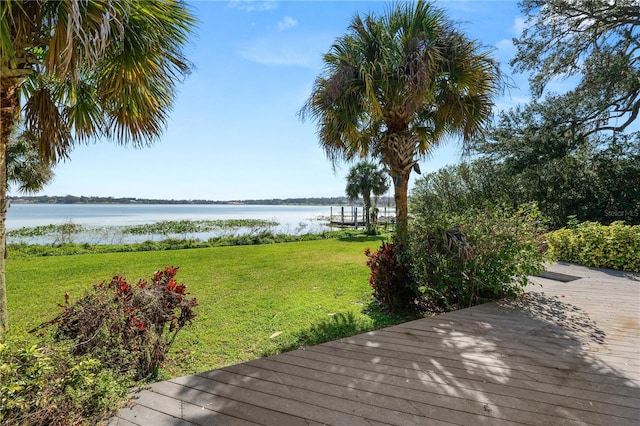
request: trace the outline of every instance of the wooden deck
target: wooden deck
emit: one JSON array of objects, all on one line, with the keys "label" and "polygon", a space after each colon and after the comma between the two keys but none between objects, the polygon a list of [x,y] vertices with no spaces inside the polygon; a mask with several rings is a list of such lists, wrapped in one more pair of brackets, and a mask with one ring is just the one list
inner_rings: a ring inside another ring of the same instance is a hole
[{"label": "wooden deck", "polygon": [[640,276],[555,263],[548,270],[581,278],[570,283],[536,277],[525,298],[517,303],[491,303],[249,362],[155,384],[135,396],[135,407],[121,409],[108,425],[445,425],[640,425]]}]

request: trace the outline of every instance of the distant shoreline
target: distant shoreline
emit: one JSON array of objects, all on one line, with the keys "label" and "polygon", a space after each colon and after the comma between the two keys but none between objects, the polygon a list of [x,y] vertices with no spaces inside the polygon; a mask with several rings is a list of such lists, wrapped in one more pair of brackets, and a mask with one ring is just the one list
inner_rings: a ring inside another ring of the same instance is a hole
[{"label": "distant shoreline", "polygon": [[[349,205],[353,203],[345,196],[336,197],[293,198],[281,199],[239,200],[216,201],[210,200],[189,200],[149,199],[129,197],[108,197],[86,196],[75,196],[68,195],[64,196],[9,196],[9,202],[15,204],[147,204],[190,205],[302,205],[325,205],[329,206],[334,205]],[[387,203],[386,197],[380,197],[379,204]]]}]

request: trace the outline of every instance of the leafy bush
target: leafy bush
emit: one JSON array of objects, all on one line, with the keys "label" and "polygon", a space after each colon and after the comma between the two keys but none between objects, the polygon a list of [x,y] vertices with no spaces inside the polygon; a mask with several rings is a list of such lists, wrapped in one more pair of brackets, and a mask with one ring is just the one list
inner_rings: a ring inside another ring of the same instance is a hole
[{"label": "leafy bush", "polygon": [[398,243],[390,243],[382,242],[381,246],[376,252],[371,252],[369,248],[365,249],[365,254],[368,258],[367,265],[371,270],[369,282],[373,290],[373,295],[378,304],[389,311],[394,313],[408,311],[414,306],[418,296],[412,287],[409,274],[410,268],[407,262],[406,253]]},{"label": "leafy bush", "polygon": [[542,269],[545,256],[542,249],[539,212],[536,207],[530,205],[526,209],[514,210],[503,207],[489,207],[471,210],[457,215],[431,214],[421,215],[421,211],[413,212],[417,216],[413,223],[410,235],[411,271],[412,279],[421,291],[430,309],[451,310],[467,307],[490,300],[517,295],[528,282],[528,276]]},{"label": "leafy bush", "polygon": [[195,298],[188,298],[183,284],[178,284],[174,278],[179,268],[167,267],[163,270],[156,272],[150,282],[141,280],[135,285],[130,285],[124,277],[116,276],[109,282],[95,285],[93,290],[74,303],[69,303],[68,295],[62,313],[45,325],[55,326],[54,336],[58,339],[71,339],[75,344],[72,351],[74,355],[90,355],[101,361],[104,367],[120,373],[132,373],[134,379],[139,380],[156,373],[159,366],[165,359],[169,349],[179,331],[195,317],[193,310],[197,303]]},{"label": "leafy bush", "polygon": [[132,382],[127,375],[121,375],[103,367],[102,362],[88,356],[74,357],[70,355],[70,348],[62,344],[36,344],[22,340],[13,339],[0,345],[0,423],[4,425],[63,425],[96,424],[118,409],[121,401],[125,400]]},{"label": "leafy bush", "polygon": [[621,221],[616,221],[607,226],[592,222],[579,223],[570,229],[564,228],[551,232],[547,234],[550,254],[553,259],[563,261],[573,262],[588,266],[595,267],[609,268],[634,272],[640,272],[640,225],[630,226]]}]

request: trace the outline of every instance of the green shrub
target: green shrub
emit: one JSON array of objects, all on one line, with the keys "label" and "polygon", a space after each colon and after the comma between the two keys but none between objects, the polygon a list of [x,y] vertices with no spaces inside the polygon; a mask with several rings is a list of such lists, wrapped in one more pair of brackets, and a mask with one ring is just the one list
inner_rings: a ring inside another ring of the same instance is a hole
[{"label": "green shrub", "polygon": [[125,400],[130,388],[133,383],[127,375],[121,375],[103,367],[101,362],[89,356],[75,357],[70,354],[70,348],[64,344],[34,344],[30,341],[16,339],[6,340],[0,347],[0,423],[4,425],[63,425],[96,424],[118,409],[121,401]]},{"label": "green shrub", "polygon": [[640,272],[640,225],[626,225],[621,221],[616,221],[607,226],[594,222],[583,222],[570,229],[564,228],[548,233],[547,238],[551,257],[555,260],[572,262],[593,267],[608,268],[636,272]]},{"label": "green shrub", "polygon": [[430,309],[451,310],[467,307],[490,300],[517,295],[528,282],[528,276],[542,270],[545,257],[541,245],[540,217],[536,207],[530,205],[525,208],[518,210],[497,206],[471,210],[455,215],[450,215],[415,212],[416,218],[413,222],[410,234],[410,244],[412,280],[421,291]]},{"label": "green shrub", "polygon": [[418,296],[412,286],[409,273],[410,269],[407,257],[407,252],[397,243],[389,243],[383,242],[381,247],[376,252],[371,252],[369,248],[365,249],[365,254],[368,258],[367,265],[371,270],[371,274],[369,279],[369,283],[373,290],[373,296],[376,301],[382,308],[394,313],[399,313],[410,311],[416,304]]},{"label": "green shrub", "polygon": [[197,304],[196,299],[187,297],[184,284],[178,284],[174,278],[179,268],[167,267],[163,270],[156,272],[150,282],[141,280],[135,285],[130,285],[124,277],[116,276],[109,282],[96,285],[92,291],[74,303],[69,303],[67,295],[63,313],[43,326],[54,326],[54,337],[58,339],[71,339],[74,343],[72,355],[89,355],[101,361],[105,367],[120,373],[131,373],[136,380],[144,379],[156,373],[160,365],[166,358],[169,349],[179,331],[195,317],[193,309]]}]

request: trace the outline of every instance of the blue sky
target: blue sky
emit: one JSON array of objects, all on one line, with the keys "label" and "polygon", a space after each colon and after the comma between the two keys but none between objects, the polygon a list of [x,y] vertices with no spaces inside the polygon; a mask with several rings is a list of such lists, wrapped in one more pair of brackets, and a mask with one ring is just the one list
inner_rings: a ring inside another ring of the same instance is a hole
[{"label": "blue sky", "polygon": [[[315,125],[312,121],[303,122],[296,116],[310,93],[314,80],[322,71],[322,54],[328,51],[336,38],[344,34],[355,13],[383,12],[390,4],[385,1],[195,1],[190,4],[201,23],[187,50],[187,56],[195,65],[194,71],[178,89],[176,103],[166,130],[159,142],[144,149],[126,148],[107,141],[75,148],[70,159],[56,167],[56,178],[39,195],[72,195],[152,198],[225,200],[344,196],[345,178],[351,164],[339,164],[335,171],[318,144]],[[508,64],[515,52],[511,39],[518,36],[524,21],[515,1],[467,1],[436,2],[466,33],[494,50],[494,56],[517,87],[497,100],[498,108],[506,108],[528,100],[526,76],[512,74]],[[452,141],[419,163],[424,174],[460,160],[460,144]]]}]

